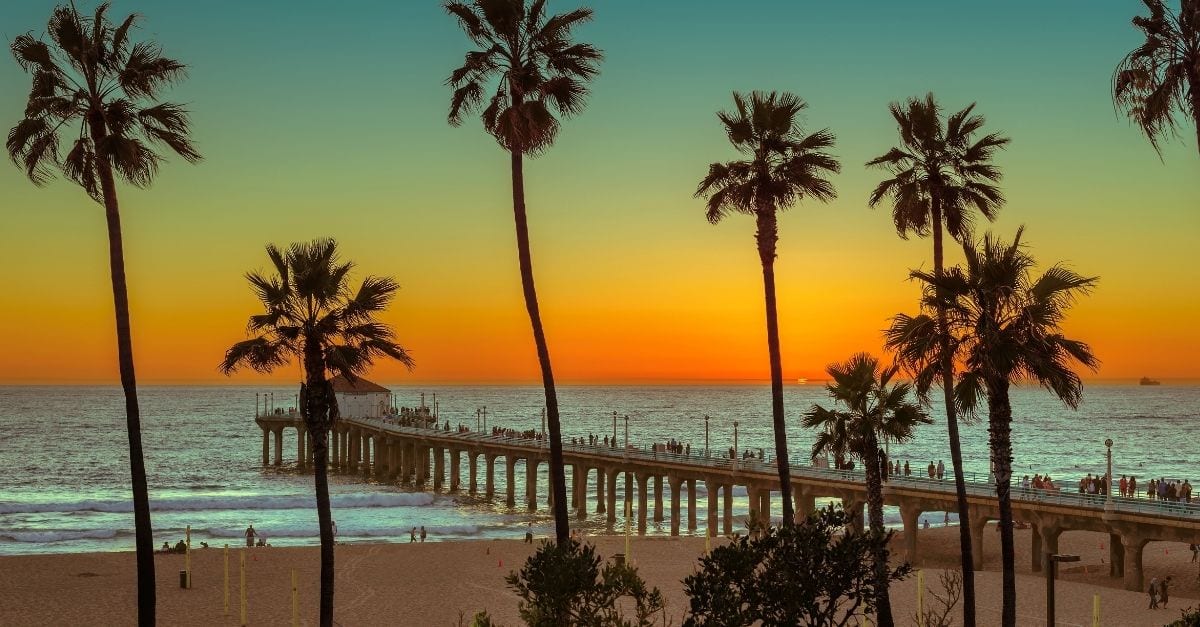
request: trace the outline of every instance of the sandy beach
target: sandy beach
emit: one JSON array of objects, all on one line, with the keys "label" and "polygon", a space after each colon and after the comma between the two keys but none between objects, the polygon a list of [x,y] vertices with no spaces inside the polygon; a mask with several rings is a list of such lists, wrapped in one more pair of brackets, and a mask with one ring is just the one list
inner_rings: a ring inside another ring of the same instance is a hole
[{"label": "sandy beach", "polygon": [[[451,626],[485,608],[503,624],[517,625],[516,598],[506,587],[502,579],[531,553],[532,547],[516,540],[341,545],[337,549],[336,621],[342,625]],[[0,557],[0,625],[132,625],[135,605],[133,553],[125,552]],[[1200,596],[1190,553],[1185,545],[1154,543],[1146,551],[1146,577],[1172,575],[1174,583],[1169,610],[1148,611],[1146,594],[1123,591],[1120,581],[1109,579],[1100,543],[1108,536],[1087,532],[1073,532],[1062,535],[1060,550],[1081,555],[1081,562],[1061,574],[1058,590],[1058,619],[1061,625],[1090,625],[1093,594],[1101,595],[1103,625],[1158,626],[1178,616],[1178,609],[1194,604]],[[238,549],[230,549],[230,611],[225,615],[223,591],[223,549],[213,548],[193,551],[193,590],[178,588],[178,572],[183,566],[182,555],[157,555],[160,625],[237,625],[238,616]],[[318,555],[316,547],[290,548],[273,547],[246,551],[248,622],[253,625],[287,625],[290,619],[290,571],[296,569],[299,579],[301,624],[313,625],[317,607]],[[648,582],[662,590],[668,603],[668,621],[678,625],[687,607],[680,580],[692,571],[704,545],[703,538],[634,537],[632,558]],[[1044,625],[1044,578],[1031,573],[1027,558],[1029,531],[1017,531],[1019,625]],[[977,575],[981,624],[998,622],[1000,602],[997,535],[989,525],[985,542],[986,570]],[[921,532],[927,586],[936,586],[938,568],[952,565],[956,557],[956,529],[936,528]],[[912,624],[916,588],[915,577],[892,587],[898,624]],[[624,550],[623,536],[598,536],[591,539],[605,557]]]}]

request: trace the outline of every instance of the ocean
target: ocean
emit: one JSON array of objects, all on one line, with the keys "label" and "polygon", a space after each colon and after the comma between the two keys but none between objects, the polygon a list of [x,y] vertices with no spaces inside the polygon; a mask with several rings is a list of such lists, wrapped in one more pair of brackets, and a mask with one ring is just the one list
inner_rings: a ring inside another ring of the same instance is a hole
[{"label": "ocean", "polygon": [[[249,523],[273,545],[305,545],[318,543],[312,476],[294,471],[295,436],[285,437],[283,468],[261,466],[261,432],[253,421],[256,394],[273,393],[276,407],[294,405],[295,386],[146,386],[139,389],[155,544],[179,541],[190,524],[194,544],[237,545]],[[131,550],[134,545],[122,393],[119,387],[15,386],[0,389],[0,554]],[[1114,475],[1134,474],[1142,484],[1151,477],[1200,479],[1200,449],[1194,439],[1200,411],[1200,385],[1087,385],[1082,407],[1072,412],[1039,387],[1013,388],[1016,474],[1047,473],[1070,490],[1085,473],[1104,473],[1105,438],[1113,438]],[[690,443],[694,454],[704,450],[704,416],[708,414],[711,450],[728,450],[737,420],[740,448],[772,452],[769,387],[757,385],[715,386],[560,386],[564,438],[612,435],[612,413],[630,417],[630,441],[640,447],[672,438]],[[517,509],[465,495],[430,494],[332,473],[331,494],[340,542],[407,542],[409,528],[425,525],[431,541],[472,538],[518,538],[531,522],[537,534],[550,535],[553,525],[545,507],[532,514],[523,507],[524,479],[518,464]],[[401,405],[431,404],[436,393],[441,419],[474,426],[477,408],[487,406],[489,427],[540,428],[543,399],[540,386],[409,386],[389,386]],[[936,406],[931,412],[936,424],[921,428],[912,443],[890,445],[891,458],[911,461],[914,474],[942,459],[950,467],[944,419]],[[809,450],[814,435],[800,427],[800,415],[814,404],[829,402],[820,383],[785,388],[790,450],[794,456]],[[988,468],[986,423],[980,420],[962,427],[965,470],[984,481]],[[583,524],[590,533],[605,533],[604,515],[591,514]],[[669,534],[669,520],[649,525],[649,534]],[[736,491],[735,514],[746,511],[745,491]],[[503,495],[503,472],[497,472],[497,495]],[[897,524],[899,512],[887,511],[888,523]],[[942,521],[941,513],[927,513],[934,525]]]}]

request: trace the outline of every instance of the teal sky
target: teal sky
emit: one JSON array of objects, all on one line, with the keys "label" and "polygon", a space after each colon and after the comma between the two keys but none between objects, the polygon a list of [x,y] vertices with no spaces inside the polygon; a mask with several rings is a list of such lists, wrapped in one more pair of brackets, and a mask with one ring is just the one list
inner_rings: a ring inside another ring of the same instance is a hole
[{"label": "teal sky", "polygon": [[[838,201],[793,209],[783,224],[779,271],[786,359],[797,376],[817,374],[824,364],[861,349],[876,350],[883,319],[913,301],[906,269],[928,263],[928,242],[897,240],[885,210],[867,210],[866,197],[881,175],[861,166],[896,142],[886,103],[933,90],[948,109],[976,101],[989,126],[1012,137],[1012,147],[999,157],[1009,201],[996,228],[1007,234],[1023,223],[1039,257],[1102,276],[1101,290],[1080,308],[1076,328],[1099,348],[1107,375],[1200,376],[1191,356],[1164,359],[1163,354],[1200,351],[1200,335],[1190,325],[1200,313],[1200,282],[1190,261],[1200,227],[1200,167],[1190,126],[1159,155],[1110,104],[1111,70],[1139,40],[1129,21],[1143,6],[1132,0],[837,2],[746,0],[735,2],[594,0],[596,19],[577,33],[607,53],[586,112],[566,126],[557,145],[527,170],[537,269],[552,340],[577,359],[603,368],[565,366],[568,378],[747,376],[762,369],[761,297],[748,220],[710,227],[692,193],[707,164],[733,155],[713,118],[734,89],[792,90],[810,102],[807,125],[833,129],[845,171],[836,178]],[[457,130],[445,124],[448,90],[442,83],[469,45],[435,0],[321,2],[117,0],[112,14],[143,13],[141,33],[190,66],[190,75],[169,97],[190,107],[203,164],[167,163],[153,190],[123,192],[138,344],[153,380],[213,378],[214,355],[235,339],[253,305],[240,273],[263,264],[262,244],[333,234],[365,270],[396,275],[410,300],[394,321],[423,360],[418,376],[453,379],[491,376],[456,366],[470,349],[505,377],[522,378],[536,371],[515,277],[507,160],[474,121]],[[79,369],[67,378],[102,379],[110,369],[111,320],[101,215],[77,190],[61,182],[38,191],[13,167],[0,167],[6,226],[0,233],[0,265],[36,269],[13,277],[17,303],[0,314],[0,324],[34,326],[57,351],[82,351],[100,370]],[[42,32],[53,1],[21,0],[0,4],[0,38]],[[7,129],[19,118],[29,80],[8,58],[0,62],[0,120]],[[627,347],[628,359],[602,355],[613,334],[665,342],[653,358]],[[51,367],[0,372],[0,379],[57,379]],[[672,362],[672,347],[710,342],[722,348]],[[89,314],[63,329],[68,308]],[[576,1],[551,0],[551,11],[574,9]],[[74,279],[64,291],[46,277]],[[170,330],[181,320],[195,321],[184,333]]]}]

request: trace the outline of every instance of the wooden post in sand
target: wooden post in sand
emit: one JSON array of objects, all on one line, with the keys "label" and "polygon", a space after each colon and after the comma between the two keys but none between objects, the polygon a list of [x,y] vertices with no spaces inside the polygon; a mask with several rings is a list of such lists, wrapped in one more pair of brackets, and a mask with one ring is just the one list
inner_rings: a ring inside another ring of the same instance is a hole
[{"label": "wooden post in sand", "polygon": [[298,600],[298,593],[297,574],[295,569],[291,569],[291,623],[292,627],[299,627]]},{"label": "wooden post in sand", "polygon": [[240,626],[246,627],[247,623],[247,608],[246,585],[245,560],[245,550],[243,547],[240,551]]},{"label": "wooden post in sand", "polygon": [[224,575],[223,579],[224,605],[224,614],[228,616],[229,610],[229,546],[226,542],[224,546]]},{"label": "wooden post in sand", "polygon": [[185,529],[185,574],[186,589],[191,589],[192,585],[191,578],[190,540],[190,525],[187,525]]},{"label": "wooden post in sand", "polygon": [[924,594],[925,590],[923,570],[918,569],[917,572],[917,623],[918,627],[926,627],[924,613]]},{"label": "wooden post in sand", "polygon": [[1095,594],[1093,601],[1093,606],[1092,627],[1101,627],[1100,616],[1100,594]]}]

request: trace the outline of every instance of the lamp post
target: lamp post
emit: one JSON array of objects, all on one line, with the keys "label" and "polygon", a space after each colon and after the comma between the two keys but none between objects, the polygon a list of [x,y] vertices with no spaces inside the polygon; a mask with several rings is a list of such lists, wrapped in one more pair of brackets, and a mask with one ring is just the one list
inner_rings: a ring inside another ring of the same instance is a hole
[{"label": "lamp post", "polygon": [[480,420],[481,412],[480,408],[477,408],[476,413],[477,422],[476,429],[477,432],[482,432],[481,422]]},{"label": "lamp post", "polygon": [[704,418],[705,422],[705,458],[709,457],[709,416],[706,414]]},{"label": "lamp post", "polygon": [[486,434],[486,429],[487,409],[485,405],[482,409],[482,415],[483,429]]},{"label": "lamp post", "polygon": [[544,437],[546,430],[546,409],[544,406],[541,413],[541,431]]},{"label": "lamp post", "polygon": [[1051,554],[1047,553],[1045,557],[1046,597],[1046,605],[1047,627],[1055,627],[1056,623],[1055,618],[1055,586],[1056,570],[1058,562],[1076,562],[1080,560],[1079,555],[1055,554]]},{"label": "lamp post", "polygon": [[1105,511],[1112,511],[1116,508],[1112,498],[1112,450],[1113,440],[1108,437],[1104,442],[1106,447],[1107,466],[1105,488]]},{"label": "lamp post", "polygon": [[615,446],[615,442],[617,434],[617,412],[613,410],[612,415],[613,419],[612,436],[612,442]]},{"label": "lamp post", "polygon": [[625,424],[624,441],[624,448],[623,455],[628,455],[629,445],[629,416],[625,414],[624,419]]},{"label": "lamp post", "polygon": [[734,447],[733,464],[735,469],[737,469],[740,458],[740,449],[738,445],[738,429],[739,423],[736,419],[734,422]]}]

